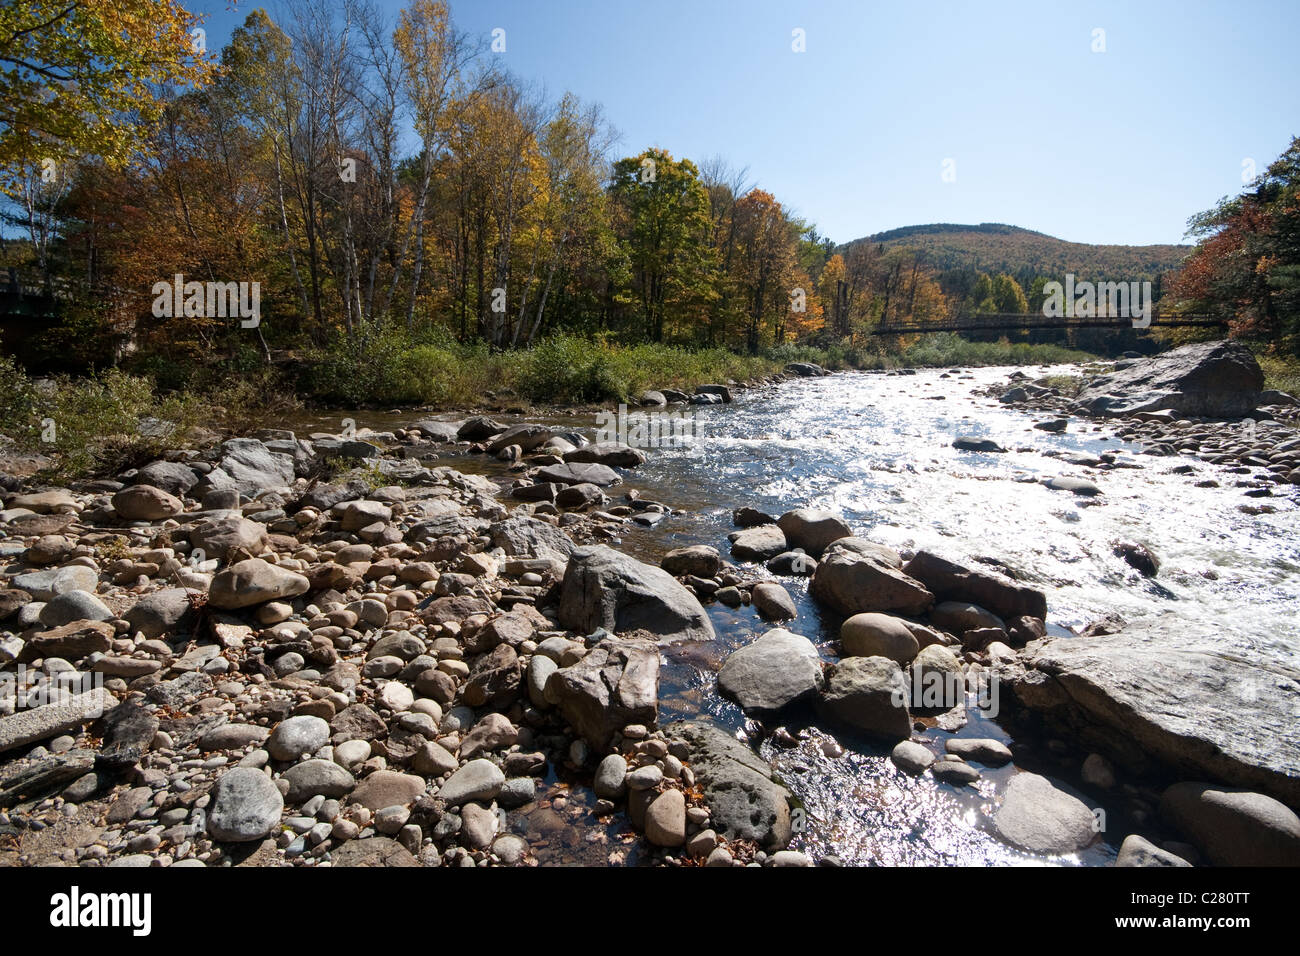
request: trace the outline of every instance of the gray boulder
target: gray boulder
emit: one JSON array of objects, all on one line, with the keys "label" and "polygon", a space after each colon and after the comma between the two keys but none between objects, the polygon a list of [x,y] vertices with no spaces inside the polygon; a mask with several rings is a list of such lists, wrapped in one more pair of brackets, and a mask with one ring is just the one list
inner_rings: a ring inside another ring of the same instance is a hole
[{"label": "gray boulder", "polygon": [[539,482],[549,482],[566,485],[573,485],[587,483],[603,487],[619,483],[621,479],[617,472],[605,465],[593,463],[567,463],[552,465],[540,469],[534,478]]},{"label": "gray boulder", "polygon": [[1195,627],[1182,616],[1171,614],[1129,627],[1117,634],[1042,639],[1028,644],[1019,662],[1003,665],[998,672],[1013,702],[1037,712],[1058,732],[1104,755],[1136,776],[1160,767],[1184,777],[1198,777],[1268,794],[1290,806],[1300,806],[1300,723],[1295,719],[1294,702],[1300,698],[1300,677],[1253,641],[1234,641],[1222,627]]},{"label": "gray boulder", "polygon": [[710,810],[711,827],[728,840],[753,840],[769,852],[785,848],[792,836],[790,793],[774,776],[768,764],[728,732],[706,720],[686,720],[671,724],[665,729],[670,739],[683,741],[686,748],[686,759],[693,771]]},{"label": "gray boulder", "polygon": [[1148,358],[1135,361],[1118,370],[1089,382],[1076,397],[1076,406],[1090,414],[1105,416],[1125,416],[1168,409],[1181,417],[1199,416],[1236,419],[1246,416],[1261,403],[1264,375],[1250,349],[1239,342],[1219,341],[1188,345]]},{"label": "gray boulder", "polygon": [[575,664],[555,670],[547,679],[544,696],[597,751],[605,748],[613,734],[627,725],[636,723],[653,725],[657,719],[659,668],[659,650],[650,641],[609,638],[600,642]]},{"label": "gray boulder", "polygon": [[731,554],[741,561],[764,561],[790,549],[782,530],[776,524],[761,524],[732,533],[728,536],[731,543]]},{"label": "gray boulder", "polygon": [[124,616],[134,632],[141,632],[149,639],[158,638],[176,632],[192,614],[191,594],[196,597],[201,593],[183,588],[166,588],[144,595]]},{"label": "gray boulder", "polygon": [[75,621],[109,621],[117,617],[108,607],[93,594],[83,590],[70,590],[56,596],[42,607],[39,614],[39,622],[46,627],[60,627]]},{"label": "gray boulder", "polygon": [[1016,846],[1034,853],[1049,854],[1063,854],[1075,852],[1091,843],[1097,832],[1094,815],[1083,802],[1057,788],[1046,778],[1032,773],[1022,772],[1014,776],[1006,789],[1001,806],[994,817],[994,827],[1004,839]]},{"label": "gray boulder", "polygon": [[564,561],[575,551],[575,544],[565,532],[553,525],[539,519],[520,515],[490,525],[489,532],[493,545],[502,548],[508,556],[545,558]]},{"label": "gray boulder", "polygon": [[813,573],[810,590],[815,598],[842,614],[851,615],[863,612],[889,612],[918,617],[931,607],[934,597],[921,582],[874,556],[846,548],[830,548]]},{"label": "gray boulder", "polygon": [[1023,615],[1046,618],[1046,596],[1038,590],[991,571],[967,568],[932,552],[922,550],[901,569],[910,577],[922,583],[934,596],[937,601],[961,601],[975,604],[1005,619],[1012,619]]},{"label": "gray boulder", "polygon": [[63,567],[24,573],[15,576],[11,582],[14,588],[28,592],[34,602],[46,602],[63,593],[74,590],[93,592],[98,581],[98,575],[93,569],[80,565],[68,565]]},{"label": "gray boulder", "polygon": [[240,515],[225,515],[198,523],[190,530],[190,539],[193,547],[202,551],[206,559],[227,560],[237,548],[253,557],[265,550],[268,540],[268,535],[265,525],[245,518]]},{"label": "gray boulder", "polygon": [[1159,847],[1137,834],[1130,834],[1122,843],[1114,865],[1118,867],[1191,867],[1190,863],[1181,857]]},{"label": "gray boulder", "polygon": [[598,442],[579,448],[567,453],[563,456],[565,461],[571,463],[593,463],[613,467],[634,467],[646,462],[646,455],[638,449],[626,444],[610,441],[612,442]]},{"label": "gray boulder", "polygon": [[601,627],[611,632],[643,631],[655,636],[663,643],[687,640],[713,640],[715,635],[710,621],[699,601],[666,571],[641,562],[603,545],[577,548],[570,557],[560,588],[559,617],[564,626],[583,633],[589,633]]},{"label": "gray boulder", "polygon": [[833,541],[852,536],[851,528],[839,517],[827,512],[810,509],[797,509],[781,515],[777,522],[790,548],[803,550],[814,557],[820,557]]},{"label": "gray boulder", "polygon": [[908,689],[903,671],[895,661],[878,657],[853,657],[841,660],[831,671],[818,707],[827,717],[881,740],[896,741],[907,739],[911,732],[911,718],[907,707]]},{"label": "gray boulder", "polygon": [[751,643],[733,652],[722,666],[718,676],[719,688],[727,695],[735,699],[746,712],[774,712],[799,701],[811,698],[825,684],[817,648],[805,637],[777,628],[767,632]]},{"label": "gray boulder", "polygon": [[1162,795],[1159,808],[1161,817],[1178,830],[1214,864],[1220,866],[1300,866],[1300,817],[1280,802],[1264,794],[1199,782],[1184,782],[1171,785]]},{"label": "gray boulder", "polygon": [[236,767],[225,771],[213,787],[213,799],[207,814],[207,830],[213,839],[223,842],[248,842],[265,838],[279,825],[284,805],[283,797],[270,776],[260,770],[249,767]]},{"label": "gray boulder", "polygon": [[226,610],[238,609],[305,593],[310,589],[307,577],[270,564],[258,558],[252,558],[238,563],[218,573],[213,579],[209,594],[209,605],[215,608]]},{"label": "gray boulder", "polygon": [[222,444],[222,455],[214,471],[219,469],[242,494],[249,496],[263,490],[285,488],[292,484],[295,477],[293,456],[271,452],[262,441],[246,438],[229,439]]}]

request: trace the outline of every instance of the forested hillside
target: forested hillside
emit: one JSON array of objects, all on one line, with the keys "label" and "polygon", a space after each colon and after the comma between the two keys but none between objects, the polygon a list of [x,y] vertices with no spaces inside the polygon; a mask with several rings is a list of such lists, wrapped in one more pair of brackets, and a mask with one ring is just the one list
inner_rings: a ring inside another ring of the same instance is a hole
[{"label": "forested hillside", "polygon": [[893,229],[846,243],[844,248],[868,242],[890,247],[906,247],[919,251],[925,263],[941,271],[965,270],[1009,274],[1027,289],[1037,276],[1063,276],[1067,271],[1094,280],[1154,281],[1158,275],[1176,270],[1191,251],[1191,246],[1162,244],[1145,246],[1075,243],[1031,230],[1001,223],[970,225],[934,223]]}]

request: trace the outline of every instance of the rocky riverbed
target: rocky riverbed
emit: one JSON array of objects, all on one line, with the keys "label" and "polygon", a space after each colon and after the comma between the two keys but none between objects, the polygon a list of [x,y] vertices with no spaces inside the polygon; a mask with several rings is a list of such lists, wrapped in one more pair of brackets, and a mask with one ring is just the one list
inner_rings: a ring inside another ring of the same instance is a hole
[{"label": "rocky riverbed", "polygon": [[[1025,486],[996,463],[1032,453],[959,420],[937,471],[905,433],[912,463],[874,464],[893,484],[873,492],[847,477],[823,485],[812,465],[842,445],[794,418],[782,426],[808,456],[726,495],[763,456],[786,455],[787,435],[733,436],[750,408],[856,400],[853,382],[896,383],[899,415],[949,400],[974,410],[988,373],[828,377],[802,366],[796,382],[743,393],[724,385],[644,396],[649,409],[693,401],[715,436],[688,452],[646,451],[550,420],[432,419],[342,434],[271,431],[198,451],[181,449],[134,472],[58,488],[18,487],[0,512],[0,676],[0,863],[108,865],[523,865],[560,862],[735,866],[887,862],[1296,863],[1300,841],[1294,756],[1295,658],[1216,638],[1194,614],[1177,626],[1107,620],[1046,557],[1032,568],[945,544],[940,501],[921,540],[839,493],[845,487],[904,505],[950,473]],[[1075,529],[1107,505],[1106,472],[1132,462],[1121,447],[1040,482],[1044,502],[1072,500]],[[1124,540],[1095,557],[1186,590],[1180,556]],[[1070,422],[1033,453],[1060,465]],[[1041,526],[1034,498],[1015,513]],[[356,466],[322,479],[322,461]]]}]

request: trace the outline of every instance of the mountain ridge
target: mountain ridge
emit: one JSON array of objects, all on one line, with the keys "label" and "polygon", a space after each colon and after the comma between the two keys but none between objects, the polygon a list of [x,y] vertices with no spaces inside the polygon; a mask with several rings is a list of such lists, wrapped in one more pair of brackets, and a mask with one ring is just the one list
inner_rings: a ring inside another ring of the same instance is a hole
[{"label": "mountain ridge", "polygon": [[953,223],[926,223],[896,228],[854,239],[836,248],[841,253],[865,241],[891,248],[915,248],[929,265],[941,271],[968,269],[983,272],[1005,272],[1022,279],[1027,276],[1063,276],[1067,271],[1091,279],[1148,279],[1179,268],[1184,257],[1193,249],[1192,245],[1166,244],[1137,245],[1076,243],[1033,230],[1004,223],[959,224]]}]

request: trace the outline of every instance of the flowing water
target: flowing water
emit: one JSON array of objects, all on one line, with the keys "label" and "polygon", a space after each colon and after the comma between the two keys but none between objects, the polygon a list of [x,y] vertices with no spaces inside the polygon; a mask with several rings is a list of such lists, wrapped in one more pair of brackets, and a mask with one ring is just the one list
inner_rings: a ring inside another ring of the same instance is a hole
[{"label": "flowing water", "polygon": [[[1300,667],[1300,625],[1294,615],[1300,588],[1300,539],[1293,491],[1266,500],[1276,511],[1250,515],[1240,506],[1258,503],[1235,484],[1250,477],[1193,459],[1153,457],[1115,438],[1110,427],[1073,419],[1066,434],[1051,434],[1031,427],[1041,418],[975,394],[984,386],[1005,380],[1009,368],[957,372],[922,371],[915,374],[847,373],[740,392],[730,405],[692,407],[699,438],[687,449],[655,451],[647,464],[626,474],[626,485],[679,511],[655,528],[630,530],[619,547],[655,565],[666,549],[709,543],[726,555],[732,509],[746,505],[774,514],[809,506],[843,515],[858,535],[905,552],[931,548],[966,564],[997,561],[1047,593],[1051,634],[1116,612],[1128,622],[1171,612],[1194,625],[1218,628],[1226,644],[1251,644],[1292,667]],[[856,864],[918,865],[1042,863],[1007,847],[992,832],[988,821],[1016,765],[1045,774],[1107,815],[1102,838],[1079,854],[1049,862],[1095,865],[1111,861],[1130,823],[1123,797],[1089,792],[1077,778],[1077,762],[1054,761],[1050,751],[1019,739],[1015,766],[984,770],[975,786],[959,788],[898,773],[879,746],[819,729],[811,714],[795,715],[784,726],[799,737],[798,747],[782,748],[716,691],[716,671],[729,652],[768,629],[752,608],[708,607],[719,639],[712,645],[665,648],[660,721],[702,714],[752,738],[802,803],[803,827],[794,845]],[[809,600],[806,578],[780,578],[800,610],[790,629],[811,638],[828,658],[841,620]],[[1162,558],[1159,577],[1145,580],[1111,552],[1118,540],[1142,542]],[[603,863],[615,831],[564,839],[561,859]],[[1044,487],[1040,480],[1058,475],[1086,477],[1100,485],[1103,495],[1088,499]],[[1012,739],[995,721],[973,708],[959,736]],[[1002,454],[971,453],[951,447],[957,434],[991,438],[1010,451]],[[505,474],[498,462],[458,453],[442,462],[466,471]],[[1112,452],[1118,467],[1101,471],[1048,456],[1048,452],[1091,456]],[[411,423],[413,415],[356,413],[357,424],[379,430]],[[572,822],[591,795],[553,781],[547,797],[562,793]],[[595,426],[592,417],[534,419],[567,429]],[[339,415],[294,424],[337,431]],[[940,751],[948,732],[932,728],[924,733]],[[1204,478],[1217,478],[1222,488],[1194,487]],[[558,828],[559,815],[546,806],[547,822]],[[1190,462],[1196,475],[1174,472]]]}]

